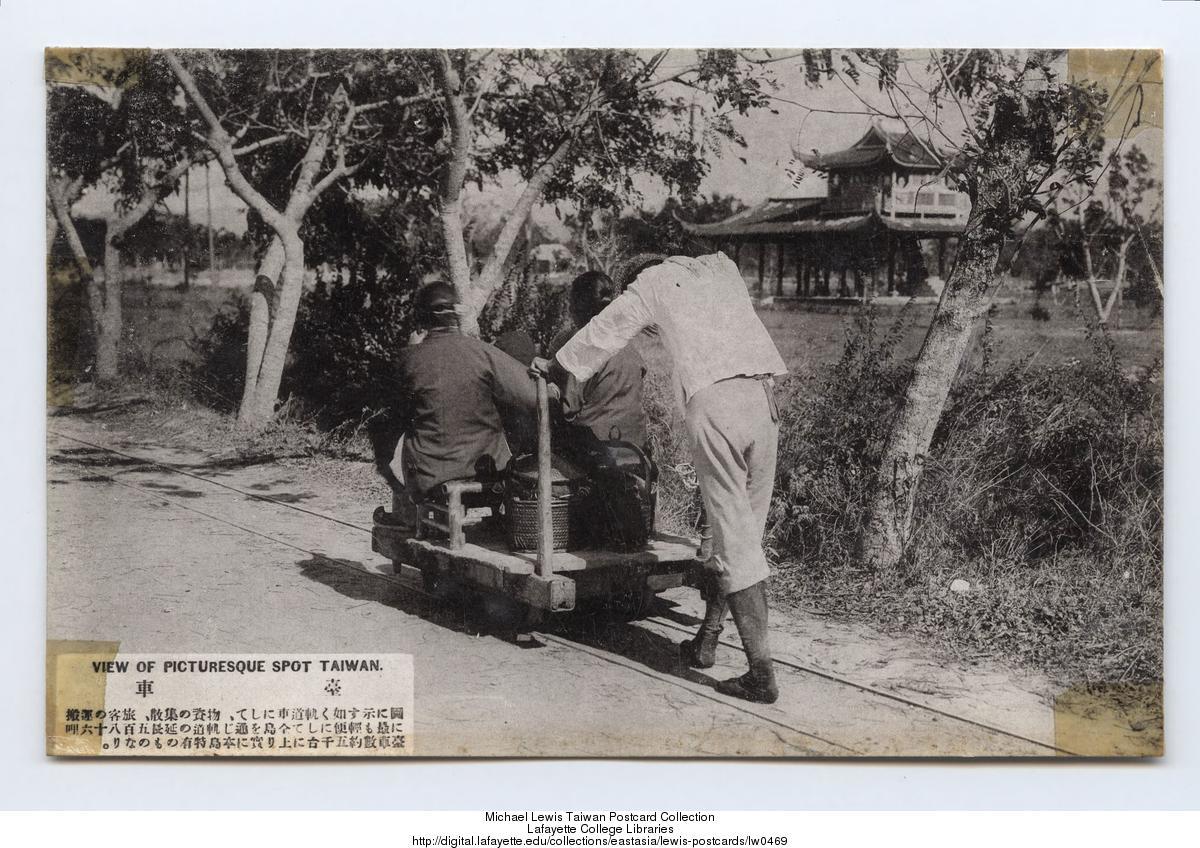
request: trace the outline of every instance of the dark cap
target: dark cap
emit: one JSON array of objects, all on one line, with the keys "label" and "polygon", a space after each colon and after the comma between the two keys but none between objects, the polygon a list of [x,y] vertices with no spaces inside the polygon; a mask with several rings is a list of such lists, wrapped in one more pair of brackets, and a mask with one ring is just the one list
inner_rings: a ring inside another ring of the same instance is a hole
[{"label": "dark cap", "polygon": [[418,324],[429,327],[457,325],[459,319],[457,306],[461,302],[457,292],[451,284],[443,281],[436,281],[427,284],[417,291],[414,303],[415,316]]}]

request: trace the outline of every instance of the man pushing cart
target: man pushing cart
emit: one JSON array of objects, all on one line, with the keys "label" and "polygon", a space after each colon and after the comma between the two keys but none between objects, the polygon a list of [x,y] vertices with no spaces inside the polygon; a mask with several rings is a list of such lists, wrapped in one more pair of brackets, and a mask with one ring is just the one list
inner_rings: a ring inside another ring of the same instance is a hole
[{"label": "man pushing cart", "polygon": [[697,637],[681,645],[685,660],[694,667],[711,668],[727,608],[732,613],[750,665],[747,674],[717,683],[721,693],[757,702],[772,703],[778,698],[768,639],[768,608],[764,584],[769,572],[762,542],[775,476],[779,418],[773,378],[787,373],[784,362],[754,310],[739,270],[723,253],[700,256],[641,256],[629,262],[629,287],[548,359],[535,359],[533,369],[562,385],[570,375],[584,382],[645,328],[654,325],[672,360],[686,412],[686,422],[706,512],[713,531],[714,553],[703,565],[706,614]]}]

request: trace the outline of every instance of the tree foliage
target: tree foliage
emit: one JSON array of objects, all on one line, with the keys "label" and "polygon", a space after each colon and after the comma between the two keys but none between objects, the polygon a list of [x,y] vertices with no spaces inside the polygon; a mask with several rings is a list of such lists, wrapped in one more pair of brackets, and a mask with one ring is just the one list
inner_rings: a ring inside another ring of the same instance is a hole
[{"label": "tree foliage", "polygon": [[769,82],[730,51],[699,51],[694,60],[675,74],[661,73],[666,56],[629,50],[520,50],[482,56],[471,65],[471,88],[480,98],[475,120],[480,139],[473,156],[473,177],[480,183],[511,170],[528,181],[565,138],[575,135],[571,150],[545,187],[544,201],[572,200],[595,208],[615,208],[639,197],[636,177],[654,177],[685,199],[695,192],[709,167],[703,151],[718,153],[724,145],[746,146],[730,117],[768,105]]}]

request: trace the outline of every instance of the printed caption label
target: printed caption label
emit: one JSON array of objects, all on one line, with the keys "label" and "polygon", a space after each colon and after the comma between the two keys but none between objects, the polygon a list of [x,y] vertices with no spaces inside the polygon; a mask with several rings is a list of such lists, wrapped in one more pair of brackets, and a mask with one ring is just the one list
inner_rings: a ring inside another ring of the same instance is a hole
[{"label": "printed caption label", "polygon": [[127,654],[65,653],[57,656],[52,686],[50,754],[68,755],[135,756],[356,756],[392,757],[413,754],[413,666],[411,654]]}]

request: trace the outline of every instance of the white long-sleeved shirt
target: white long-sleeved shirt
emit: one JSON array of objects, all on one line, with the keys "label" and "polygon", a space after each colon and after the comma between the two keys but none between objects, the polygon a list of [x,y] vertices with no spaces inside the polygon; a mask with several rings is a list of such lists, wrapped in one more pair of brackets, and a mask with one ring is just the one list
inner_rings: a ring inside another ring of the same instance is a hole
[{"label": "white long-sleeved shirt", "polygon": [[783,375],[788,371],[774,344],[754,310],[744,281],[735,264],[723,252],[695,258],[673,257],[641,273],[630,287],[572,337],[555,355],[561,367],[583,382],[650,324],[658,325],[662,342],[672,358],[685,403],[700,390],[723,379],[740,376]]}]

